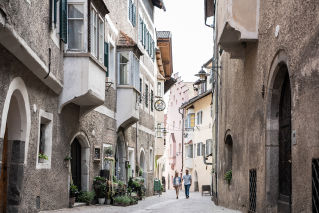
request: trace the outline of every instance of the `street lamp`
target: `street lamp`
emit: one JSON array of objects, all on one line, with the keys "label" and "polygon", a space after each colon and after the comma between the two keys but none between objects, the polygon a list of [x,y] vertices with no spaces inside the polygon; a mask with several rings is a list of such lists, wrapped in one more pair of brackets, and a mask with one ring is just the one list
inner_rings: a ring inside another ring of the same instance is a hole
[{"label": "street lamp", "polygon": [[210,75],[204,71],[203,67],[201,67],[201,70],[196,74],[194,75],[200,78],[198,79],[202,82],[206,81],[206,77]]}]

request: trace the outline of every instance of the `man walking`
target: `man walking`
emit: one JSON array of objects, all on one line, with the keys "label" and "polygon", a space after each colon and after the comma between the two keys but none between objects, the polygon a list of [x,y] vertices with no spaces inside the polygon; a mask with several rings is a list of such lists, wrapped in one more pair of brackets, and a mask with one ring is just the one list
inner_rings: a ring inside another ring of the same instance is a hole
[{"label": "man walking", "polygon": [[190,170],[186,169],[186,175],[183,176],[184,185],[185,189],[185,193],[187,200],[189,197],[189,190],[192,183],[192,178],[190,174],[189,175],[189,171]]}]

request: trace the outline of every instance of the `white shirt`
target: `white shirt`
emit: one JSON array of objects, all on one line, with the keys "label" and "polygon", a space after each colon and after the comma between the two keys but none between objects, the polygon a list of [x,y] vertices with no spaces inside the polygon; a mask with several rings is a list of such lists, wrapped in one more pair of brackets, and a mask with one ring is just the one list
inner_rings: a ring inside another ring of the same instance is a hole
[{"label": "white shirt", "polygon": [[183,176],[184,184],[185,185],[190,185],[191,183],[192,178],[190,174],[186,175]]}]

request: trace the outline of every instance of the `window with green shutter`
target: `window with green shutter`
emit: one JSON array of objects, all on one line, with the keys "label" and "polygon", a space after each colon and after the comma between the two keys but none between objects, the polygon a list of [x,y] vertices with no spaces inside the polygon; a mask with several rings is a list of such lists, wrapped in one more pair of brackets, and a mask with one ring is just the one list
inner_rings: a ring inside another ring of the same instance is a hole
[{"label": "window with green shutter", "polygon": [[109,77],[109,45],[106,41],[104,44],[104,65],[107,69],[106,76]]},{"label": "window with green shutter", "polygon": [[60,23],[61,21],[60,28],[60,39],[65,43],[67,43],[67,20],[68,22],[67,15],[67,0],[61,0],[60,13]]},{"label": "window with green shutter", "polygon": [[139,17],[138,32],[139,41],[142,43],[142,32],[143,22],[140,16]]}]

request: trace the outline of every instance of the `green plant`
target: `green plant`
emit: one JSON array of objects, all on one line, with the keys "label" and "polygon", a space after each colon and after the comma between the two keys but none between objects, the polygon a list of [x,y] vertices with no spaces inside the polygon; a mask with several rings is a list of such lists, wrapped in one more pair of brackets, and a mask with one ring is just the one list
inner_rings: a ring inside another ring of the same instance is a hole
[{"label": "green plant", "polygon": [[143,171],[140,167],[139,172],[139,176],[143,176]]},{"label": "green plant", "polygon": [[90,204],[93,200],[95,196],[95,193],[93,192],[82,191],[82,193],[81,191],[78,197],[78,201],[81,202],[85,202],[86,204]]},{"label": "green plant", "polygon": [[106,194],[106,189],[107,187],[106,180],[105,178],[100,176],[96,176],[93,181],[93,187],[97,197],[100,198],[104,198]]},{"label": "green plant", "polygon": [[72,157],[71,156],[67,156],[63,159],[66,161],[68,161],[72,160]]},{"label": "green plant", "polygon": [[113,183],[117,183],[118,182],[117,177],[113,175],[113,179],[112,177],[113,181]]},{"label": "green plant", "polygon": [[227,182],[229,185],[232,179],[232,170],[229,170],[225,173],[224,178]]},{"label": "green plant", "polygon": [[44,154],[40,153],[39,153],[38,157],[40,158],[38,159],[43,159],[48,160],[48,156]]},{"label": "green plant", "polygon": [[118,196],[114,198],[114,202],[117,204],[120,204],[127,205],[131,204],[132,198],[128,196]]},{"label": "green plant", "polygon": [[107,156],[112,156],[113,152],[112,148],[109,147],[104,150],[104,154]]},{"label": "green plant", "polygon": [[76,197],[79,193],[77,186],[73,184],[70,184],[70,188],[69,195],[71,197]]}]

